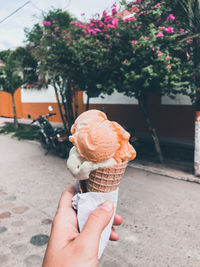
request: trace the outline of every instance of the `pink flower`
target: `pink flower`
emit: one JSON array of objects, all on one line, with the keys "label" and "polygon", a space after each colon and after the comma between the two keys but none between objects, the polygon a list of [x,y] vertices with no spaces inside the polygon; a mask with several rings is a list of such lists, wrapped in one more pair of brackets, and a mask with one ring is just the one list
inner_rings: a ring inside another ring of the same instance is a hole
[{"label": "pink flower", "polygon": [[165,60],[169,60],[170,58],[171,57],[167,56],[166,55]]},{"label": "pink flower", "polygon": [[115,17],[112,21],[112,25],[117,26],[118,24],[118,19],[116,18]]},{"label": "pink flower", "polygon": [[150,38],[146,36],[143,38],[147,40]]},{"label": "pink flower", "polygon": [[103,31],[97,28],[95,28],[93,29],[97,32],[101,32]]},{"label": "pink flower", "polygon": [[43,25],[46,26],[52,25],[51,24],[51,22],[49,21],[43,21]]},{"label": "pink flower", "polygon": [[132,12],[136,13],[140,10],[139,9],[136,5],[134,5],[131,7],[132,11]]},{"label": "pink flower", "polygon": [[89,28],[87,29],[89,34],[91,34],[96,35],[96,31],[92,29]]},{"label": "pink flower", "polygon": [[135,16],[131,16],[133,17],[124,18],[123,20],[124,22],[127,21],[136,21],[136,20]]},{"label": "pink flower", "polygon": [[112,10],[112,15],[113,17],[116,13],[117,15],[117,10],[115,6]]},{"label": "pink flower", "polygon": [[110,37],[109,34],[106,34],[106,38],[108,39]]},{"label": "pink flower", "polygon": [[115,1],[111,7],[112,8],[116,8],[117,6],[116,2]]},{"label": "pink flower", "polygon": [[182,27],[180,30],[180,34],[183,33],[184,33],[184,29]]},{"label": "pink flower", "polygon": [[54,24],[57,22],[54,20],[51,22]]},{"label": "pink flower", "polygon": [[162,56],[162,52],[159,50],[155,51],[157,52],[158,59],[159,58]]},{"label": "pink flower", "polygon": [[187,43],[189,43],[193,40],[186,40]]},{"label": "pink flower", "polygon": [[159,25],[158,29],[161,30],[165,30],[165,27],[160,27]]},{"label": "pink flower", "polygon": [[162,4],[160,3],[158,3],[153,7],[157,8]]},{"label": "pink flower", "polygon": [[163,37],[164,36],[162,32],[160,32],[155,36],[158,38]]},{"label": "pink flower", "polygon": [[167,16],[167,21],[169,20],[173,20],[171,21],[175,20],[175,18],[173,14],[169,14],[168,18]]},{"label": "pink flower", "polygon": [[99,25],[99,27],[102,27],[100,28],[104,27],[104,22],[103,24],[100,20]]},{"label": "pink flower", "polygon": [[111,24],[108,24],[107,27],[110,28],[115,29],[115,26]]},{"label": "pink flower", "polygon": [[172,68],[171,65],[167,65],[167,68],[170,69]]},{"label": "pink flower", "polygon": [[81,16],[85,16],[85,13],[81,13]]},{"label": "pink flower", "polygon": [[104,10],[102,16],[104,18],[108,16],[106,15],[108,15],[106,10]]},{"label": "pink flower", "polygon": [[165,31],[169,33],[173,33],[174,31],[173,27],[167,27],[169,28],[165,28]]},{"label": "pink flower", "polygon": [[136,40],[132,40],[131,43],[135,45],[137,44],[137,41]]}]

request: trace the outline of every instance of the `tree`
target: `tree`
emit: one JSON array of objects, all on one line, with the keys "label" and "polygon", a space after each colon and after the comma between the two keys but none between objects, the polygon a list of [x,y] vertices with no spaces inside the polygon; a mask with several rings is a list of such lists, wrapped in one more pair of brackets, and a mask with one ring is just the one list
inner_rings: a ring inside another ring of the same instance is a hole
[{"label": "tree", "polygon": [[[102,36],[97,35],[91,37],[90,26],[95,24],[93,23],[97,21],[96,19],[91,19],[91,21],[87,23],[78,22],[74,22],[70,23],[75,26],[72,35],[74,55],[72,65],[73,79],[74,83],[80,90],[85,91],[88,97],[87,100],[86,110],[90,109],[89,108],[89,101],[90,97],[98,97],[103,91],[106,86],[109,82],[110,78],[110,72],[112,69],[112,58],[110,52],[111,52],[109,38],[105,38],[101,35]],[[96,30],[93,30],[94,35]]]},{"label": "tree", "polygon": [[174,12],[181,22],[186,31],[186,35],[184,40],[189,40],[191,41],[190,45],[192,50],[191,57],[192,62],[193,60],[194,68],[194,81],[197,88],[197,92],[195,102],[196,113],[195,130],[195,138],[194,143],[195,141],[194,162],[194,170],[196,176],[200,176],[200,133],[200,118],[199,114],[200,108],[200,2],[197,0],[187,0],[172,1],[170,0],[170,4],[174,7]]},{"label": "tree", "polygon": [[109,78],[103,83],[97,84],[102,91],[110,94],[114,88],[124,93],[129,96],[133,96],[138,99],[142,111],[146,122],[155,144],[156,151],[158,152],[161,163],[163,160],[158,138],[155,130],[151,122],[148,109],[147,101],[150,94],[159,95],[167,95],[173,98],[176,94],[180,93],[188,95],[192,97],[195,95],[196,89],[193,78],[193,62],[191,61],[189,40],[184,41],[185,33],[178,21],[174,16],[170,7],[165,3],[155,3],[155,1],[144,1],[138,0],[130,4],[126,5],[126,12],[130,15],[124,18],[123,13],[117,12],[115,3],[112,7],[111,13],[104,11],[102,16],[98,19],[91,20],[92,23],[84,25],[80,24],[76,24],[77,27],[81,27],[89,35],[91,40],[97,40],[103,44],[108,42],[109,52],[109,58],[111,62],[109,72]]},{"label": "tree", "polygon": [[[28,45],[34,55],[37,59],[39,65],[41,76],[41,86],[43,85],[52,84],[55,90],[61,116],[65,130],[69,133],[70,128],[74,121],[74,117],[72,103],[72,99],[73,89],[72,85],[73,83],[71,73],[71,65],[73,53],[71,46],[71,39],[67,37],[67,35],[70,30],[70,22],[72,21],[72,17],[65,11],[59,9],[55,10],[50,10],[44,18],[42,26],[38,24],[34,25],[33,29],[29,31],[26,28],[26,34]],[[62,105],[61,105],[59,95],[62,100]]]},{"label": "tree", "polygon": [[4,63],[5,65],[1,68],[0,73],[0,86],[2,90],[7,92],[11,94],[12,99],[12,103],[14,118],[14,126],[16,131],[18,128],[18,123],[14,96],[15,92],[25,81],[29,80],[34,81],[36,78],[36,62],[29,52],[26,48],[24,48],[20,47],[15,50],[11,51],[12,50],[5,50],[0,52],[0,58]]}]

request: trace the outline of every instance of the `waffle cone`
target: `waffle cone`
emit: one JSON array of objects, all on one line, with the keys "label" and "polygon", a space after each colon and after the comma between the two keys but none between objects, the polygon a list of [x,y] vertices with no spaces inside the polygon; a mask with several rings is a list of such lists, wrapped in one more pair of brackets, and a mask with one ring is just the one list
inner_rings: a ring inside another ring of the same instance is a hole
[{"label": "waffle cone", "polygon": [[116,190],[119,186],[121,180],[127,166],[127,162],[122,162],[124,163],[117,164],[111,167],[108,167],[100,168],[90,173],[89,179],[82,181],[80,181],[80,188],[81,192],[100,192],[105,193],[110,192]]}]

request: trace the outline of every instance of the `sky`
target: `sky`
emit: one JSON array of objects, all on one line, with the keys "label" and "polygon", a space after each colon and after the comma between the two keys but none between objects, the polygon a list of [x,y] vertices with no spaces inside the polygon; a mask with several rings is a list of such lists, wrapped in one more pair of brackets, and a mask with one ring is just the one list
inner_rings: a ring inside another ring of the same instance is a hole
[{"label": "sky", "polygon": [[[18,46],[23,46],[25,38],[24,29],[25,27],[31,29],[34,24],[42,22],[42,18],[45,13],[52,8],[60,8],[68,11],[73,15],[79,19],[83,19],[80,14],[85,13],[85,18],[89,18],[93,15],[97,13],[102,13],[103,10],[111,7],[114,2],[119,3],[119,0],[30,0],[32,1],[24,0],[0,0],[0,50],[9,49],[14,49]],[[8,17],[13,12],[24,5],[24,7],[19,10],[14,14],[12,16]],[[9,18],[5,19],[7,17]]]}]

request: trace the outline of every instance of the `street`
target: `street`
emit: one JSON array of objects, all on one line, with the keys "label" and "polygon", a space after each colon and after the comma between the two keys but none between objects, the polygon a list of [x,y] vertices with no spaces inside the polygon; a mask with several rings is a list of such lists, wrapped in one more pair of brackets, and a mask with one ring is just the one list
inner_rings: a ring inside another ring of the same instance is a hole
[{"label": "street", "polygon": [[[98,266],[103,267],[200,267],[200,212],[199,208],[200,198],[200,184],[176,180],[128,167],[120,185],[119,198],[117,213],[123,217],[123,224],[117,228],[120,238],[118,242],[110,242]],[[46,155],[40,144],[34,141],[19,141],[7,135],[0,135],[0,238],[1,242],[0,253],[0,267],[36,267],[41,265],[51,227],[51,222],[54,216],[61,193],[74,181],[66,166],[66,161],[51,154]]]}]

